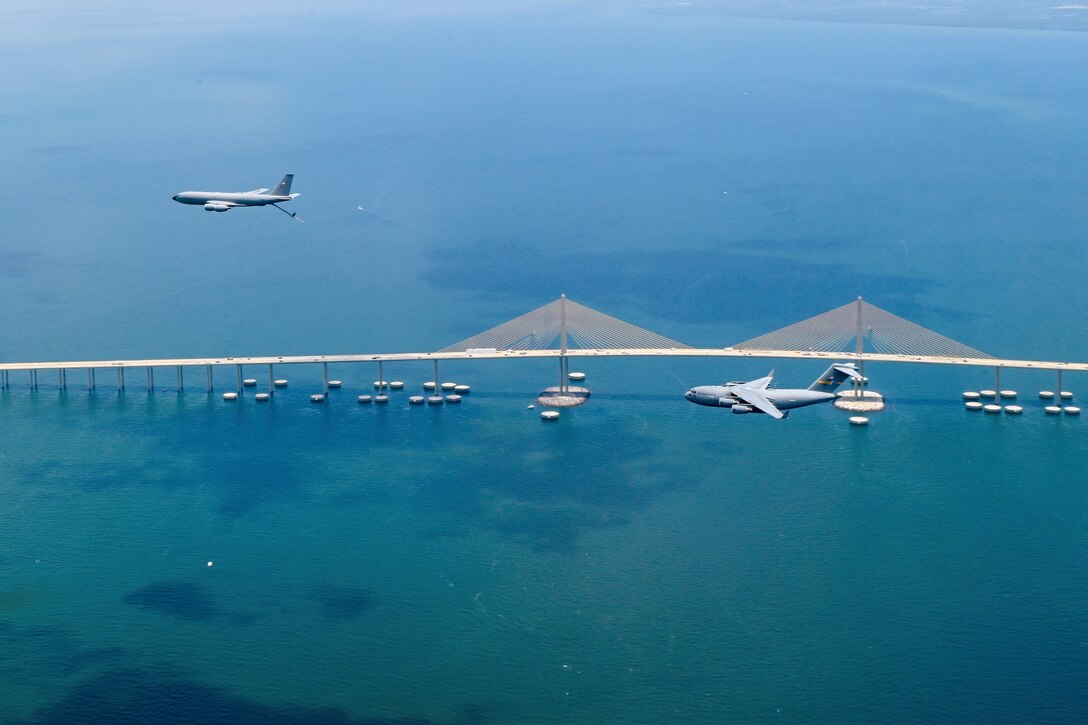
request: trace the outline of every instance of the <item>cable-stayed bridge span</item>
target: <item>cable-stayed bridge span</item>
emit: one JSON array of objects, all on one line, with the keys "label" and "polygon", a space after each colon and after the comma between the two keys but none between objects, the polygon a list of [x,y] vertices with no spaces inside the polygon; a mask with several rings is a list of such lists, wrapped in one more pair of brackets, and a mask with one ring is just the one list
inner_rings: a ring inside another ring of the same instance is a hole
[{"label": "cable-stayed bridge span", "polygon": [[153,387],[155,369],[175,369],[178,389],[183,389],[183,369],[206,368],[208,389],[212,390],[212,368],[234,366],[240,391],[244,366],[267,366],[270,390],[276,365],[322,364],[327,389],[329,364],[374,363],[381,364],[410,361],[434,361],[437,371],[437,361],[449,360],[559,358],[561,386],[570,358],[613,356],[734,357],[800,359],[808,358],[878,362],[976,366],[996,369],[1011,368],[1088,372],[1088,363],[996,358],[859,299],[840,307],[755,338],[725,347],[692,347],[582,305],[563,296],[553,302],[445,348],[429,352],[371,353],[280,356],[230,356],[147,359],[109,359],[70,361],[0,362],[0,388],[9,389],[11,371],[29,371],[31,387],[37,387],[39,371],[57,371],[59,387],[66,388],[68,371],[86,370],[89,388],[96,388],[96,371],[116,370],[119,388],[125,388],[125,372],[132,369],[145,369],[149,388]]}]

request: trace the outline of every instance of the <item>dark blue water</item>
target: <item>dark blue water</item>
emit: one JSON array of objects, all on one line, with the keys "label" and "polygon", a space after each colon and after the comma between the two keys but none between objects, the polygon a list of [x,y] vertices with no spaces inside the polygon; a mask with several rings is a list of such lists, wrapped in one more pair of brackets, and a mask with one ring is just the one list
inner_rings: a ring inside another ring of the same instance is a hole
[{"label": "dark blue water", "polygon": [[[983,417],[961,410],[959,391],[993,385],[991,371],[873,364],[867,372],[892,403],[864,431],[830,407],[799,411],[781,422],[689,406],[679,395],[691,385],[777,373],[783,385],[806,384],[819,373],[809,362],[660,359],[587,360],[591,403],[546,426],[526,406],[556,375],[551,361],[445,362],[440,377],[474,386],[461,407],[411,408],[402,393],[385,409],[353,401],[378,375],[371,365],[333,368],[346,385],[322,407],[309,404],[320,369],[278,369],[292,384],[267,405],[208,396],[195,370],[179,396],[166,369],[149,395],[140,374],[119,394],[104,370],[95,393],[73,372],[66,393],[44,372],[36,392],[20,372],[0,400],[0,719],[10,722],[432,722],[436,723],[1084,721],[1088,664],[1088,445],[1080,419],[1044,417],[1034,392],[1057,385],[1051,374],[1006,371],[1001,385],[1022,391],[1024,416]],[[322,4],[251,9],[57,6],[3,11],[0,100],[5,231],[0,242],[0,355],[7,360],[306,354],[437,349],[567,294],[575,300],[694,346],[725,346],[851,301],[856,295],[996,356],[1083,361],[1084,247],[1088,37],[1073,34],[784,23],[654,15],[637,8],[361,10]],[[267,187],[294,171],[301,225],[268,208],[210,214],[169,201],[182,189]],[[407,362],[384,370],[415,392],[434,370]],[[1063,386],[1088,396],[1079,375]]]}]

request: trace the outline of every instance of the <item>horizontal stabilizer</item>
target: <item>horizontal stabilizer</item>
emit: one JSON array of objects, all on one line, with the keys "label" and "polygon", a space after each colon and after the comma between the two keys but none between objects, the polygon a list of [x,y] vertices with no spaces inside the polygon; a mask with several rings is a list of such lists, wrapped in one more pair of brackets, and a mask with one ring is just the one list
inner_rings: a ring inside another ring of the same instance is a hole
[{"label": "horizontal stabilizer", "polygon": [[862,379],[862,376],[853,363],[847,364],[837,364],[833,365],[834,369],[845,374],[850,378],[858,380]]}]

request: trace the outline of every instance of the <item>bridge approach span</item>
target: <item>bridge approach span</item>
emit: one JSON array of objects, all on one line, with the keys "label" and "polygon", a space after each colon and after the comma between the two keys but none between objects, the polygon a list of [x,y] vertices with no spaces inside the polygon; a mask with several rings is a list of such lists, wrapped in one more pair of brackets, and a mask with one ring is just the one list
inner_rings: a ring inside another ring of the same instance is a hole
[{"label": "bridge approach span", "polygon": [[450,360],[547,358],[565,357],[574,358],[630,356],[635,357],[665,356],[676,357],[717,357],[839,360],[970,366],[992,368],[1013,368],[1088,372],[1088,362],[1071,362],[934,356],[865,352],[844,352],[772,350],[725,348],[569,348],[565,351],[554,349],[505,350],[462,352],[454,351],[283,356],[264,356],[68,361],[11,362],[0,363],[0,371],[138,368],[300,364],[325,364]]}]

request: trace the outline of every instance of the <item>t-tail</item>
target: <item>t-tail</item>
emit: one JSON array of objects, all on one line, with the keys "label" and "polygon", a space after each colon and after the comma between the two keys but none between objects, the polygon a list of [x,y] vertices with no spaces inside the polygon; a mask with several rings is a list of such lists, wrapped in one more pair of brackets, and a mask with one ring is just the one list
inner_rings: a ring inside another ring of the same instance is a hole
[{"label": "t-tail", "polygon": [[276,187],[270,192],[270,195],[275,196],[289,196],[294,174],[286,174]]},{"label": "t-tail", "polygon": [[858,371],[857,366],[853,363],[837,363],[831,365],[820,377],[809,386],[808,390],[813,391],[833,392],[846,380],[850,378],[859,379],[862,377]]}]

